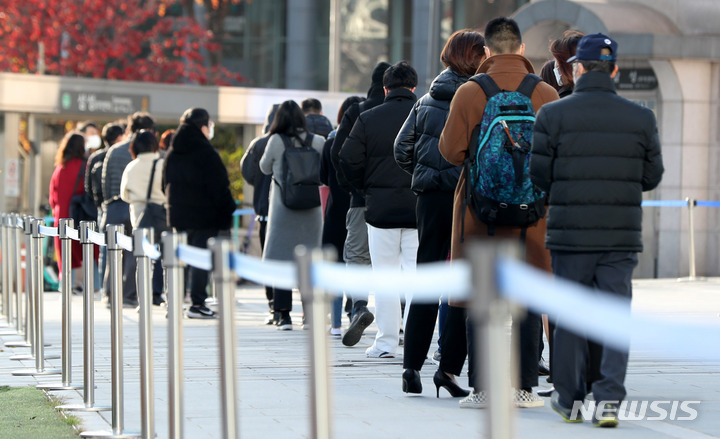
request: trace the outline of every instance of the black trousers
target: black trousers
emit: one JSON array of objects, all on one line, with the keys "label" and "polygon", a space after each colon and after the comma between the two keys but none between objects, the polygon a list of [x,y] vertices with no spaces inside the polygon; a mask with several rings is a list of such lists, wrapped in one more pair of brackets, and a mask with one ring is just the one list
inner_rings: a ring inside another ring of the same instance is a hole
[{"label": "black trousers", "polygon": [[[261,247],[261,252],[264,251],[265,240],[267,227],[267,221],[258,221],[259,225],[259,236]],[[266,298],[268,301],[269,310],[270,308],[271,312],[274,308],[273,299],[274,299],[272,287],[266,286],[265,289]]]},{"label": "black trousers", "polygon": [[[583,401],[588,391],[588,381],[595,379],[590,386],[596,401],[622,401],[626,395],[624,384],[628,360],[628,352],[612,349],[599,343],[594,349],[598,350],[591,356],[586,334],[578,334],[563,327],[563,321],[559,319],[555,330],[554,343],[554,385],[560,396],[561,403],[569,406],[574,401]],[[611,295],[627,298],[627,313],[630,314],[630,300],[632,296],[631,280],[633,271],[638,261],[637,254],[633,252],[573,252],[551,251],[553,273],[557,276],[568,279],[597,290],[598,295]]]},{"label": "black trousers", "polygon": [[[419,242],[417,254],[417,264],[447,260],[450,249],[452,228],[453,198],[455,194],[448,192],[434,191],[417,195],[416,213]],[[438,314],[439,300],[433,303],[421,303],[411,302],[405,327],[403,367],[407,369],[421,370],[422,366],[429,351]],[[443,356],[445,351],[443,347]]]},{"label": "black trousers", "polygon": [[[199,306],[204,305],[207,295],[207,289],[209,272],[195,267],[189,267],[190,285],[190,293],[193,306]],[[187,241],[190,246],[201,248],[207,248],[207,243],[208,239],[219,235],[219,229],[194,229],[185,231],[187,234]]]},{"label": "black trousers", "polygon": [[457,376],[461,374],[465,361],[468,354],[467,350],[468,346],[466,323],[467,317],[465,308],[449,305],[445,325],[441,338],[442,353],[439,368],[442,371]]},{"label": "black trousers", "polygon": [[[538,385],[538,354],[539,338],[541,334],[542,322],[541,318],[538,314],[527,312],[524,318],[518,322],[513,322],[512,337],[513,346],[517,345],[519,350],[519,358],[513,353],[512,363],[519,361],[519,383],[512,385],[521,389],[529,389]],[[476,351],[480,346],[475,334],[476,323],[468,319],[467,325],[469,385],[478,390],[482,389],[477,363]]]}]

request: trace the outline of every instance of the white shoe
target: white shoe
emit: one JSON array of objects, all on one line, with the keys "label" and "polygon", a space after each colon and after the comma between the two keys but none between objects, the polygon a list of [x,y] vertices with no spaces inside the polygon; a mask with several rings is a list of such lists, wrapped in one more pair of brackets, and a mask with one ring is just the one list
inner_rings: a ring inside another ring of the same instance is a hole
[{"label": "white shoe", "polygon": [[330,328],[330,329],[329,333],[331,337],[336,338],[337,338],[341,337],[342,333],[342,330],[339,328]]},{"label": "white shoe", "polygon": [[533,392],[528,392],[524,390],[520,389],[513,392],[513,402],[514,406],[519,408],[523,408],[544,407],[544,401],[538,395]]},{"label": "white shoe", "polygon": [[372,358],[395,358],[394,354],[389,352],[381,351],[371,346],[371,347],[366,350],[366,353],[367,357]]},{"label": "white shoe", "polygon": [[481,409],[487,407],[487,396],[485,391],[480,391],[478,392],[473,392],[469,395],[459,401],[459,408],[468,408]]}]

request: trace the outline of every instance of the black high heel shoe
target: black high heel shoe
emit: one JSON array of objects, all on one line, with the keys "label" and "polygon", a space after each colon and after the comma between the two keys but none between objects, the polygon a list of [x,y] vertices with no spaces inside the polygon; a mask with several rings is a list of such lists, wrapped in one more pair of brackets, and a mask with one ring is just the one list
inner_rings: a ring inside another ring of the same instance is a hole
[{"label": "black high heel shoe", "polygon": [[438,369],[433,377],[433,381],[436,387],[436,397],[439,398],[439,388],[442,387],[448,391],[452,397],[467,397],[470,393],[469,391],[462,388],[452,379],[439,369]]},{"label": "black high heel shoe", "polygon": [[409,393],[418,394],[422,393],[422,385],[420,377],[419,371],[411,369],[405,369],[402,375],[402,392]]}]

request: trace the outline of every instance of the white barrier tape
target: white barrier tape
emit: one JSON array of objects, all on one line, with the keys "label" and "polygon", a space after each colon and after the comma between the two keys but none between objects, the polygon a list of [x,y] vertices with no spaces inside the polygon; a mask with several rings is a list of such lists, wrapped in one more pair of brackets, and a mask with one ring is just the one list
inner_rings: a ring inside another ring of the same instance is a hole
[{"label": "white barrier tape", "polygon": [[690,322],[670,321],[639,312],[630,313],[630,306],[626,300],[598,292],[558,278],[514,260],[502,259],[498,265],[498,283],[503,295],[512,300],[522,304],[537,313],[546,313],[556,319],[564,327],[620,349],[628,349],[632,340],[632,349],[682,356],[680,357],[708,360],[720,360],[720,351],[708,344],[708,340],[716,340],[720,338],[720,325],[694,324]]},{"label": "white barrier tape", "polygon": [[88,228],[87,233],[88,240],[97,245],[102,246],[106,246],[106,239],[105,234],[101,233],[89,229]]},{"label": "white barrier tape", "polygon": [[208,271],[212,271],[212,254],[210,250],[186,245],[178,245],[177,257],[188,265]]},{"label": "white barrier tape", "polygon": [[159,249],[159,245],[155,244],[151,244],[147,239],[148,238],[143,238],[142,243],[142,248],[145,255],[149,258],[153,260],[157,260],[161,257],[161,253]]},{"label": "white barrier tape", "polygon": [[388,268],[372,268],[368,266],[348,265],[339,263],[321,262],[314,265],[312,274],[313,284],[329,292],[366,293],[370,291],[377,295],[393,295],[397,296],[399,292],[411,293],[414,302],[437,302],[442,295],[452,295],[453,299],[466,299],[471,288],[471,265],[465,261],[456,261],[451,264],[444,262],[418,264],[416,271],[404,271]]},{"label": "white barrier tape", "polygon": [[118,245],[119,246],[125,250],[131,252],[133,252],[134,247],[132,237],[126,235],[122,233],[116,232],[116,241]]},{"label": "white barrier tape", "polygon": [[238,253],[232,253],[230,258],[231,262],[231,268],[236,272],[238,276],[256,283],[263,285],[289,290],[297,287],[297,277],[296,264],[292,262],[264,260]]},{"label": "white barrier tape", "polygon": [[78,230],[73,228],[67,227],[66,230],[67,236],[71,239],[76,241],[80,241],[79,232]]},{"label": "white barrier tape", "polygon": [[39,234],[40,234],[47,237],[55,237],[59,236],[59,232],[57,227],[49,227],[40,225],[39,227],[38,225],[38,230]]}]

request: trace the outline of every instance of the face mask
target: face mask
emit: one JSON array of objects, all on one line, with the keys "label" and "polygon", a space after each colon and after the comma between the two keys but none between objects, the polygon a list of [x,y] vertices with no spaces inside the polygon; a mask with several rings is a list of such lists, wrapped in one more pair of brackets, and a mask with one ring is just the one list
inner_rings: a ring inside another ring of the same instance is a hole
[{"label": "face mask", "polygon": [[101,136],[97,135],[92,135],[87,138],[86,143],[86,150],[99,148],[102,144]]},{"label": "face mask", "polygon": [[558,86],[562,86],[563,85],[562,78],[561,74],[559,70],[559,67],[556,65],[553,69],[553,70]]},{"label": "face mask", "polygon": [[211,140],[213,139],[214,135],[214,123],[210,123],[209,126],[209,130],[208,139]]}]

